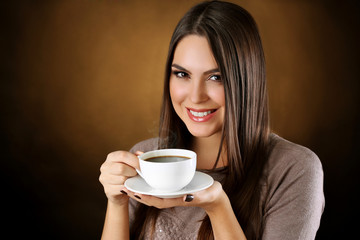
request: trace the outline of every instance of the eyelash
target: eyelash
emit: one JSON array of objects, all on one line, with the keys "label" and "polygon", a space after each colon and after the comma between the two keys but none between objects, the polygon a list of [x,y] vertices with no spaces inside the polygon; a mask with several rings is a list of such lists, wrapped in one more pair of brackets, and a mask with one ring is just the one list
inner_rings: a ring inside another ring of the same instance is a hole
[{"label": "eyelash", "polygon": [[[189,76],[190,75],[185,72],[181,71],[173,71],[173,74],[178,78],[188,78]],[[180,76],[180,74],[183,74],[183,76]]]},{"label": "eyelash", "polygon": [[[219,75],[212,75],[207,79],[209,79],[213,80],[211,81],[222,82],[221,76]],[[215,79],[211,79],[211,78],[215,77],[217,78]]]},{"label": "eyelash", "polygon": [[[173,74],[178,78],[188,78],[190,77],[188,73],[181,71],[172,71]],[[222,80],[220,75],[212,75],[207,79],[210,80],[217,82],[221,82]],[[215,77],[217,79],[211,79]],[[180,76],[181,75],[183,76]]]}]

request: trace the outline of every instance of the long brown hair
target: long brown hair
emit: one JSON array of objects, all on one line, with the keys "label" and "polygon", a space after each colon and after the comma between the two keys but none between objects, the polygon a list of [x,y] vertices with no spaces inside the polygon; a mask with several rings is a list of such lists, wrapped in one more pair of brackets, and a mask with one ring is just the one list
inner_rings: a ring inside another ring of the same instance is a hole
[{"label": "long brown hair", "polygon": [[[206,37],[211,47],[215,59],[220,70],[225,92],[225,119],[218,157],[214,167],[216,167],[222,148],[225,147],[228,161],[227,173],[223,183],[223,187],[229,198],[236,216],[248,239],[260,239],[262,232],[262,210],[260,202],[260,186],[259,181],[262,176],[264,164],[268,158],[270,150],[268,101],[267,97],[264,54],[261,41],[256,23],[246,10],[235,4],[217,1],[199,3],[189,10],[180,21],[175,29],[170,44],[166,66],[163,101],[161,113],[159,133],[159,148],[175,147],[190,148],[192,136],[175,112],[171,102],[169,90],[169,81],[174,52],[179,41],[188,35],[194,34]],[[154,224],[160,210],[142,205],[138,210],[135,222],[131,232],[136,239],[144,237],[145,225],[151,222]],[[198,234],[198,239],[211,239],[213,234],[210,221],[207,216],[203,221]]]}]

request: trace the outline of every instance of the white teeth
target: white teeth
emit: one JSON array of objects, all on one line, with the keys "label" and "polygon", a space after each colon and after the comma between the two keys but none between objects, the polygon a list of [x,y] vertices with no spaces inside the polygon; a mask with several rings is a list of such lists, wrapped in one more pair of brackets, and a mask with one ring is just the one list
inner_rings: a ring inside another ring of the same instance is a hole
[{"label": "white teeth", "polygon": [[201,112],[197,112],[190,110],[190,112],[193,116],[198,117],[202,117],[206,116],[212,112],[212,111]]}]

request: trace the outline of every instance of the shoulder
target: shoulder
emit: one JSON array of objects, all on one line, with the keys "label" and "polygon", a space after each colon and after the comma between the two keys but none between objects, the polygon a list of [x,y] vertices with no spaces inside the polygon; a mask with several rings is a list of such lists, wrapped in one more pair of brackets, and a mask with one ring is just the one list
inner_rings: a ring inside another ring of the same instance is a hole
[{"label": "shoulder", "polygon": [[322,175],[323,173],[321,161],[318,157],[313,151],[306,147],[296,144],[284,139],[277,135],[273,134],[272,138],[274,142],[274,146],[271,153],[266,166],[267,173],[269,176],[273,175],[278,176],[286,173],[290,171],[294,174],[298,175],[309,174]]},{"label": "shoulder", "polygon": [[264,170],[264,174],[266,178],[266,184],[270,192],[275,191],[292,186],[292,188],[306,188],[309,192],[313,191],[322,190],[323,184],[323,170],[321,162],[316,154],[308,148],[291,142],[273,134],[272,138],[274,142],[274,145]]},{"label": "shoulder", "polygon": [[140,151],[145,152],[153,150],[158,149],[158,138],[149,138],[151,139],[144,140],[135,144],[130,150],[130,152],[135,153],[133,152]]}]

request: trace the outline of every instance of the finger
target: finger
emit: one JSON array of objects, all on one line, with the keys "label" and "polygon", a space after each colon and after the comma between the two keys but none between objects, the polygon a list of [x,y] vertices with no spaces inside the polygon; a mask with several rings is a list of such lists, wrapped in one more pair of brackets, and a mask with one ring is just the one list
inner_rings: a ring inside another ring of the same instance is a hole
[{"label": "finger", "polygon": [[130,177],[137,175],[137,174],[136,170],[132,167],[124,163],[112,162],[111,161],[108,165],[108,173],[116,175],[120,175]]},{"label": "finger", "polygon": [[223,192],[222,186],[219,182],[215,181],[214,181],[213,185],[206,189],[201,191],[189,194],[183,197],[183,200],[185,204],[185,206],[193,206],[204,207],[208,206],[216,201],[217,201]]},{"label": "finger", "polygon": [[103,184],[114,185],[123,185],[125,181],[126,181],[128,177],[119,175],[115,175],[109,174],[101,177],[101,181]]},{"label": "finger", "polygon": [[153,196],[149,195],[145,195],[137,193],[128,192],[128,194],[129,196],[137,201],[142,203],[146,205],[155,207],[159,209],[172,208],[170,207],[181,206],[185,206],[185,201],[184,203],[183,197],[173,198],[160,198]]},{"label": "finger", "polygon": [[128,191],[124,185],[122,185],[121,189],[120,187],[120,192],[125,195],[128,195]]},{"label": "finger", "polygon": [[183,201],[186,202],[192,202],[194,199],[194,195],[190,194],[188,194],[184,196]]},{"label": "finger", "polygon": [[[127,195],[131,198],[141,203],[145,204],[142,200],[142,196],[144,195],[137,193],[133,192],[127,189],[123,191],[126,191]],[[150,206],[152,205],[147,205]]]},{"label": "finger", "polygon": [[114,151],[116,152],[109,153],[106,160],[108,162],[113,162],[124,163],[134,168],[140,169],[139,168],[139,161],[136,155],[129,152],[123,151]]},{"label": "finger", "polygon": [[124,186],[120,184],[110,184],[105,187],[104,186],[104,191],[107,196],[111,196],[115,197],[124,194],[120,191],[123,190]]}]

